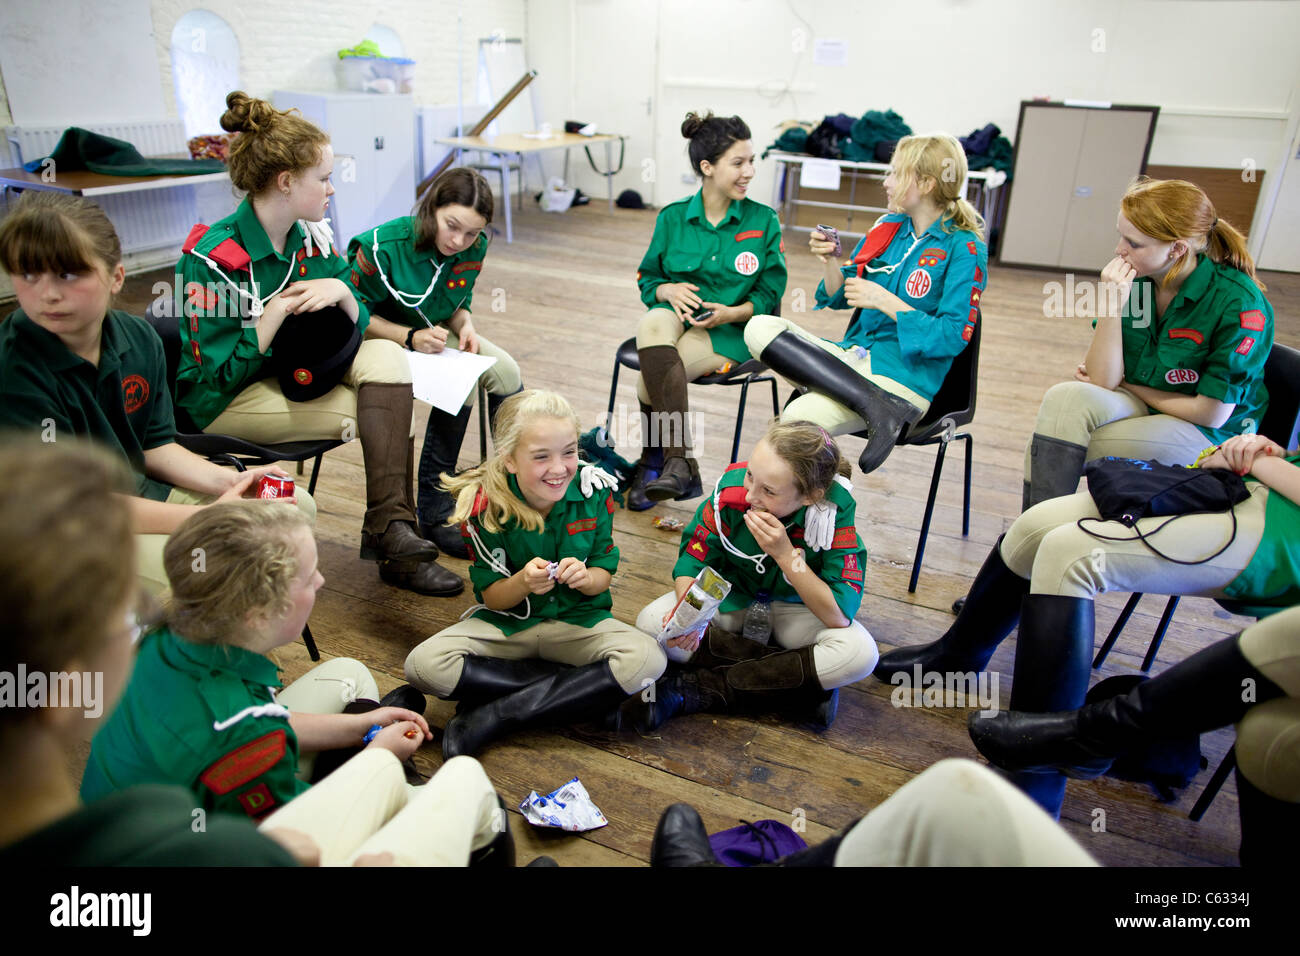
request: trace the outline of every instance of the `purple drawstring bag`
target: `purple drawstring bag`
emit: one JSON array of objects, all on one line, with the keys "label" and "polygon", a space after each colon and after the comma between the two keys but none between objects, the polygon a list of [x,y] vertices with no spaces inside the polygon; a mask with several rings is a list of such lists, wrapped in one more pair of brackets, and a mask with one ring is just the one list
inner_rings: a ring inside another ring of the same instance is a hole
[{"label": "purple drawstring bag", "polygon": [[727,866],[736,867],[745,867],[763,863],[770,863],[807,847],[805,841],[788,826],[778,821],[768,819],[755,822],[742,821],[742,825],[713,834],[709,838],[711,848],[718,861]]}]

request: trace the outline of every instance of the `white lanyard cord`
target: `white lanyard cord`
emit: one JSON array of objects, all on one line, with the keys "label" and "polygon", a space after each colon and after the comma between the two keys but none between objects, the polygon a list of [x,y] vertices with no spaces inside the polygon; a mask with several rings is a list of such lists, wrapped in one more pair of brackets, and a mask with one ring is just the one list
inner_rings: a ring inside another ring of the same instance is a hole
[{"label": "white lanyard cord", "polygon": [[[472,518],[467,518],[465,524],[477,550],[476,555],[481,556],[491,569],[502,575],[509,577],[512,573],[507,566],[496,558],[492,552],[485,548],[475,529]],[[527,595],[524,602],[527,609],[523,615],[515,614],[507,610],[496,611],[483,604],[473,605],[462,614],[459,619],[463,620],[478,610],[482,609],[512,617],[518,620],[528,620],[531,615],[531,603]]]},{"label": "white lanyard cord", "polygon": [[414,309],[419,313],[419,308],[432,292],[436,285],[446,261],[437,265],[431,281],[423,294],[419,295],[403,292],[392,285],[386,274],[379,255],[378,228],[373,232],[372,249],[372,257],[382,282],[385,287],[398,303],[406,307]]},{"label": "white lanyard cord", "polygon": [[[280,284],[270,295],[261,298],[259,287],[253,275],[251,263],[249,269],[249,281],[253,287],[253,292],[249,292],[229,277],[218,264],[195,248],[190,253],[201,259],[227,283],[240,297],[248,299],[251,303],[250,312],[255,318],[263,313],[264,304],[277,295],[285,288],[294,271],[295,265],[294,255],[290,254],[289,268]],[[305,245],[311,240],[307,239]]]},{"label": "white lanyard cord", "polygon": [[761,575],[765,572],[765,562],[768,555],[763,551],[757,556],[744,553],[728,539],[724,530],[720,500],[721,475],[715,483],[713,497],[714,517],[718,536],[725,550],[735,556],[754,563],[756,572]]},{"label": "white lanyard cord", "polygon": [[864,269],[866,273],[882,273],[886,275],[891,274],[910,257],[915,248],[921,242],[925,235],[925,232],[915,238],[902,258],[896,263],[880,267],[873,267],[868,264],[864,264]]}]

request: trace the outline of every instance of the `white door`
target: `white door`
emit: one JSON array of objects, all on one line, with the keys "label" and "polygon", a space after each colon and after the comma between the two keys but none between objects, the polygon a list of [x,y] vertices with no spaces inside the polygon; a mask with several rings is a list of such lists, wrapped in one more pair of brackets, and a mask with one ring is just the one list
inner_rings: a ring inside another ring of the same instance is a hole
[{"label": "white door", "polygon": [[[572,100],[574,115],[560,118],[596,123],[599,131],[627,135],[623,168],[613,181],[614,196],[626,189],[637,190],[647,204],[655,203],[655,113],[657,109],[656,54],[658,31],[658,4],[635,0],[574,0],[575,73]],[[593,172],[584,152],[575,148],[570,157],[570,181],[596,200],[606,197],[606,180]],[[606,170],[605,147],[598,143],[589,150],[601,170]],[[619,160],[619,144],[612,145],[612,157],[615,168]]]}]

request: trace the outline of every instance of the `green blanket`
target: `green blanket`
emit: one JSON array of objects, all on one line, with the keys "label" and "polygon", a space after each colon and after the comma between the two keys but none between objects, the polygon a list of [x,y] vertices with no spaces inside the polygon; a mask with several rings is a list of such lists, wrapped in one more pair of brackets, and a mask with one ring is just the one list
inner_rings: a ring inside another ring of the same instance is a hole
[{"label": "green blanket", "polygon": [[220,160],[205,160],[146,158],[130,143],[75,127],[66,129],[50,156],[23,164],[28,172],[39,172],[47,160],[52,160],[57,170],[68,171],[86,170],[101,174],[131,177],[158,175],[199,175],[226,171],[226,165]]}]

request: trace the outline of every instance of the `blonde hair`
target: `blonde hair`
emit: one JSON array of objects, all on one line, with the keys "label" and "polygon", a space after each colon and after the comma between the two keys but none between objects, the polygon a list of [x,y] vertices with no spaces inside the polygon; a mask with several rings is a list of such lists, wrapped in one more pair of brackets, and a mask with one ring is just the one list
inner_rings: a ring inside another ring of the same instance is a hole
[{"label": "blonde hair", "polygon": [[456,506],[448,523],[464,522],[470,517],[480,490],[486,499],[487,505],[479,519],[485,529],[496,534],[506,529],[507,525],[516,525],[528,531],[540,531],[544,526],[544,518],[536,509],[514,494],[509,487],[506,460],[513,457],[528,428],[540,419],[564,420],[572,425],[576,440],[581,424],[568,401],[555,392],[530,389],[511,396],[503,402],[496,414],[493,455],[485,462],[458,475],[443,473],[442,485],[456,497]]},{"label": "blonde hair", "polygon": [[807,421],[773,421],[762,438],[772,448],[773,452],[791,468],[796,488],[799,494],[815,502],[822,499],[837,476],[851,477],[851,465],[841,454],[836,442],[822,427]]},{"label": "blonde hair", "polygon": [[[126,496],[134,493],[134,484],[123,462],[91,443],[72,439],[46,444],[30,436],[9,433],[0,444],[0,601],[4,616],[0,645],[0,670],[13,674],[21,661],[31,672],[63,672],[74,659],[88,665],[121,622],[108,617],[122,608],[135,587],[134,539]],[[18,721],[29,709],[0,708],[0,726]]]},{"label": "blonde hair", "polygon": [[229,638],[239,632],[251,612],[263,610],[274,617],[286,613],[291,605],[289,590],[300,568],[293,536],[299,528],[311,528],[308,519],[297,508],[258,501],[241,501],[209,505],[188,519],[170,536],[163,553],[164,565],[172,591],[166,622],[174,631],[193,641],[203,643],[239,643]]},{"label": "blonde hair", "polygon": [[[941,224],[945,231],[970,231],[983,238],[985,225],[982,216],[963,196],[962,190],[966,181],[968,170],[965,153],[959,141],[950,134],[939,132],[933,134],[906,136],[898,141],[890,163],[901,191],[905,193],[914,184],[942,210]],[[933,183],[929,193],[923,191],[927,180]]]},{"label": "blonde hair", "polygon": [[1161,281],[1162,287],[1168,285],[1186,268],[1195,267],[1195,257],[1203,252],[1214,262],[1230,266],[1248,275],[1262,291],[1267,287],[1256,277],[1254,261],[1247,250],[1245,237],[1227,221],[1218,218],[1214,205],[1202,189],[1191,182],[1180,180],[1157,180],[1142,176],[1134,180],[1121,200],[1121,212],[1136,229],[1155,240],[1165,243],[1182,240],[1188,243],[1189,251],[1170,267]]},{"label": "blonde hair", "polygon": [[226,97],[227,109],[219,121],[223,129],[238,134],[231,143],[228,164],[231,181],[236,188],[252,195],[257,195],[270,186],[281,171],[297,174],[316,165],[320,160],[322,148],[330,142],[327,134],[293,110],[279,111],[266,101],[251,97],[241,91],[233,91]]}]

